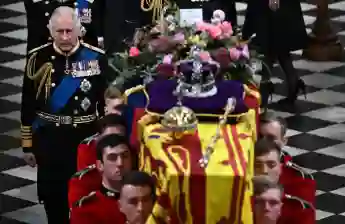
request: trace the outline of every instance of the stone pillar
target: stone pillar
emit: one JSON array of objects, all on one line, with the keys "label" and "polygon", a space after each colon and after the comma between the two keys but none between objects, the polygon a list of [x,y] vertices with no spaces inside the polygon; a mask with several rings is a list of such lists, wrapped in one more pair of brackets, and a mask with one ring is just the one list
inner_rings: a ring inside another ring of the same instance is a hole
[{"label": "stone pillar", "polygon": [[317,1],[317,18],[315,22],[314,21],[314,26],[311,34],[310,35],[310,41],[308,46],[303,52],[303,56],[309,60],[318,61],[338,61],[342,59],[343,55],[343,48],[339,40],[336,35],[332,30],[331,26],[331,22],[329,17],[328,6],[328,0],[314,0]]}]

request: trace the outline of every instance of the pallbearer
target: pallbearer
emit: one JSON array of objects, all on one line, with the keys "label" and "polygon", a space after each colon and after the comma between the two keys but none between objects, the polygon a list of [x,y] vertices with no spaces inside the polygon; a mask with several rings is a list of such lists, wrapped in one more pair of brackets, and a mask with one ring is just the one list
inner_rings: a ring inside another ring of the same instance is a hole
[{"label": "pallbearer", "polygon": [[96,132],[96,126],[97,114],[102,116],[104,112],[104,102],[103,93],[106,87],[107,61],[102,50],[87,44],[79,42],[78,37],[81,31],[81,24],[73,8],[64,6],[55,9],[49,22],[50,33],[53,38],[53,43],[49,43],[29,51],[23,86],[21,115],[22,131],[22,145],[26,161],[32,166],[38,165],[38,192],[40,201],[44,203],[48,218],[49,224],[55,223],[57,224],[68,223],[67,186],[68,180],[76,170],[76,158],[77,146],[82,140]]},{"label": "pallbearer", "polygon": [[87,43],[100,47],[103,46],[103,30],[104,6],[105,0],[24,0],[24,3],[27,16],[28,36],[28,41],[27,50],[29,51],[46,43],[52,40],[47,25],[51,15],[55,9],[61,6],[68,6],[74,8],[80,18],[83,27],[83,40]]}]

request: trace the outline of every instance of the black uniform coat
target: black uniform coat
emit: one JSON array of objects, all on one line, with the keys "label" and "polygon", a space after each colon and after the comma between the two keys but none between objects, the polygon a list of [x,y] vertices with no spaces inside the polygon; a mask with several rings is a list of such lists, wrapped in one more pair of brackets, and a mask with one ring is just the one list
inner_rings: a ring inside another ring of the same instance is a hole
[{"label": "black uniform coat", "polygon": [[[49,43],[36,50],[29,52],[28,61],[24,78],[22,97],[21,119],[22,127],[22,144],[24,152],[33,152],[36,157],[38,168],[38,192],[40,200],[45,200],[54,195],[57,197],[65,197],[67,203],[67,185],[69,178],[76,172],[76,162],[77,146],[82,140],[96,132],[96,124],[97,116],[94,116],[98,111],[100,116],[103,114],[104,106],[103,94],[106,87],[106,73],[108,68],[105,56],[103,51],[85,44],[80,44],[68,55],[64,55],[58,51]],[[30,70],[37,72],[44,65],[50,65],[51,79],[48,75],[47,82],[43,82],[43,88],[40,90],[41,81],[43,76],[35,78],[30,77]],[[63,124],[63,122],[48,121],[37,114],[44,112],[51,115],[62,116],[71,116],[72,124]],[[75,123],[77,117],[86,116],[93,115],[94,119],[83,120]],[[77,73],[82,75],[73,76],[74,71],[86,71],[90,73]],[[35,62],[32,64],[30,59],[35,58]],[[46,86],[50,87],[47,92]]]},{"label": "black uniform coat", "polygon": [[[82,25],[86,28],[87,31],[85,36],[83,38],[84,41],[92,45],[97,46],[98,44],[98,37],[103,37],[104,19],[104,8],[105,0],[24,0],[24,3],[27,15],[28,36],[27,39],[27,50],[29,51],[44,44],[48,42],[50,38],[50,34],[47,27],[51,15],[55,9],[61,6],[68,6],[74,8],[79,8],[78,13],[81,18]],[[91,21],[88,19],[89,17]]]},{"label": "black uniform coat", "polygon": [[[140,4],[141,0],[106,0],[106,4],[107,8],[105,26],[105,49],[111,53],[118,51],[122,51],[127,48],[123,41],[127,40],[131,41],[136,27],[139,28],[152,23],[152,13],[141,10]],[[182,8],[198,8],[202,5],[205,20],[210,20],[212,16],[213,11],[217,9],[221,9],[227,14],[227,19],[232,22],[233,26],[237,24],[235,4],[235,0],[211,0],[208,2],[198,3],[190,1],[181,0],[177,0],[177,4]]]},{"label": "black uniform coat", "polygon": [[302,49],[307,45],[307,35],[303,18],[303,16],[299,0],[280,0],[280,8],[276,11],[272,11],[269,7],[269,0],[250,0],[248,4],[245,21],[243,29],[243,36],[245,39],[249,38],[252,34],[256,33],[254,44],[258,45],[260,50],[264,53],[277,53],[281,52],[285,53],[291,51]]}]

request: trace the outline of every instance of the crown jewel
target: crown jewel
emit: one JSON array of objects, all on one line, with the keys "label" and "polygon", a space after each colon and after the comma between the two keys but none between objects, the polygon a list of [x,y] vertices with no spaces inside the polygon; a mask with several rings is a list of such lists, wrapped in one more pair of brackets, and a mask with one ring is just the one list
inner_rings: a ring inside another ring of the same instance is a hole
[{"label": "crown jewel", "polygon": [[217,94],[217,89],[215,83],[215,76],[218,72],[220,66],[214,61],[210,60],[204,61],[200,56],[200,50],[197,48],[190,52],[193,57],[191,60],[184,60],[179,62],[178,65],[179,82],[182,87],[182,95],[190,97],[207,97]]}]

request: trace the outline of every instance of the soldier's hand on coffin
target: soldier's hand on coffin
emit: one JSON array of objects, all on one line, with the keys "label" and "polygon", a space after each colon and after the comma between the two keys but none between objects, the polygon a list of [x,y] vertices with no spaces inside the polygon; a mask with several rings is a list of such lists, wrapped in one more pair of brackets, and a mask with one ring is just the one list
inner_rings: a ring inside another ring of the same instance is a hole
[{"label": "soldier's hand on coffin", "polygon": [[273,11],[275,11],[279,9],[280,5],[280,0],[269,0],[269,8]]},{"label": "soldier's hand on coffin", "polygon": [[23,158],[28,165],[32,167],[36,167],[37,163],[36,165],[36,159],[34,154],[32,153],[24,153],[24,154]]}]

